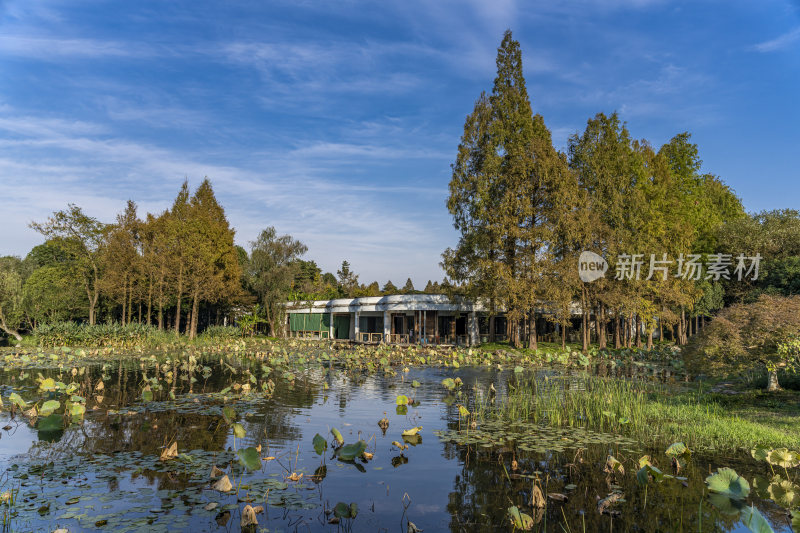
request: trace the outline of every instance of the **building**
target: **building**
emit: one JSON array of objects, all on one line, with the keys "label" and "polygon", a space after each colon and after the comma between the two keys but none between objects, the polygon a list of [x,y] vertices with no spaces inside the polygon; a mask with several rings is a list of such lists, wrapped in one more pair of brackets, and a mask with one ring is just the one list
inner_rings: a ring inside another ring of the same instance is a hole
[{"label": "building", "polygon": [[450,299],[445,295],[412,294],[287,303],[286,336],[303,338],[347,340],[364,343],[410,344],[474,345],[491,340],[504,340],[506,331],[505,317],[499,315],[492,321],[495,331],[490,333],[488,316],[485,308],[479,304],[460,299]]}]

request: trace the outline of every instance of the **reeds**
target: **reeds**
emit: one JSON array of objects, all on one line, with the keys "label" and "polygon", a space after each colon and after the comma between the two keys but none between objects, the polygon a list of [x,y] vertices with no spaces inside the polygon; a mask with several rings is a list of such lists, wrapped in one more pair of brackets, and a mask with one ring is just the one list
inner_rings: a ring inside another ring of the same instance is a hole
[{"label": "reeds", "polygon": [[628,436],[648,445],[663,445],[681,440],[694,449],[704,449],[720,451],[749,450],[755,445],[776,446],[800,446],[800,430],[770,425],[769,419],[755,420],[743,417],[721,405],[701,391],[677,392],[668,385],[625,379],[605,378],[582,376],[514,378],[508,383],[508,396],[494,406],[482,402],[477,413],[483,418],[498,417],[508,422],[526,421],[533,424],[557,427],[584,427],[594,431],[615,433]]}]

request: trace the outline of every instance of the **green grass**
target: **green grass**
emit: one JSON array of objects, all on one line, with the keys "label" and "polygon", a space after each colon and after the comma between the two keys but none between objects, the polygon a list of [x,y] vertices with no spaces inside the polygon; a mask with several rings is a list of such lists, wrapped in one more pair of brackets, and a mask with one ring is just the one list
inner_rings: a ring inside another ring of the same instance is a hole
[{"label": "green grass", "polygon": [[586,427],[597,431],[612,432],[632,437],[645,444],[661,445],[682,441],[691,448],[720,451],[749,450],[758,444],[770,447],[784,446],[800,449],[800,425],[796,422],[800,409],[800,394],[783,392],[784,397],[777,399],[753,393],[737,398],[705,393],[699,390],[678,390],[674,387],[621,379],[588,377],[555,378],[544,382],[520,380],[505,402],[496,409],[484,404],[481,411],[484,417],[498,416],[510,422],[522,420],[554,426]]}]

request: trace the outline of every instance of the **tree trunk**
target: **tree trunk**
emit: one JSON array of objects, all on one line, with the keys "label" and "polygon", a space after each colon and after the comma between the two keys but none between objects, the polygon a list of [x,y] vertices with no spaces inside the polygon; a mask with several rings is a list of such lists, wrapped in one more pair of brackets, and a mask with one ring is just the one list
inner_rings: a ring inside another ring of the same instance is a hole
[{"label": "tree trunk", "polygon": [[14,337],[18,342],[22,341],[22,337],[16,329],[8,327],[3,313],[1,308],[0,310],[0,327],[5,333]]},{"label": "tree trunk", "polygon": [[604,305],[600,305],[599,308],[597,321],[598,337],[598,343],[600,349],[605,349],[607,345],[606,332],[606,320],[605,309]]},{"label": "tree trunk", "polygon": [[582,351],[584,354],[588,353],[588,344],[589,334],[588,330],[589,326],[589,319],[587,310],[588,300],[587,290],[584,284],[582,285],[581,298],[582,324]]},{"label": "tree trunk", "polygon": [[494,342],[495,336],[495,317],[493,313],[489,318],[489,343]]},{"label": "tree trunk", "polygon": [[177,283],[177,300],[175,316],[175,329],[176,333],[180,334],[181,311],[181,307],[183,284],[183,266],[182,263],[179,267],[179,271]]},{"label": "tree trunk", "polygon": [[566,349],[566,327],[565,325],[561,325],[561,333],[562,349]]},{"label": "tree trunk", "polygon": [[620,330],[620,318],[618,313],[615,314],[613,323],[614,347],[615,349],[619,349],[621,347]]},{"label": "tree trunk", "polygon": [[193,296],[193,300],[191,312],[192,315],[190,325],[190,339],[194,339],[197,333],[198,317],[199,294],[199,290],[195,290]]},{"label": "tree trunk", "polygon": [[536,317],[533,309],[531,309],[529,315],[528,342],[528,348],[534,351],[538,349],[537,331],[536,322]]},{"label": "tree trunk", "polygon": [[773,392],[776,391],[781,390],[781,388],[778,381],[778,377],[777,368],[768,369],[768,378],[767,391]]},{"label": "tree trunk", "polygon": [[649,352],[652,349],[653,345],[653,340],[654,328],[649,328],[648,330],[647,343],[646,347]]},{"label": "tree trunk", "polygon": [[153,287],[152,278],[150,278],[148,288],[148,296],[147,313],[147,317],[146,322],[149,327],[152,323],[152,307]]},{"label": "tree trunk", "polygon": [[[637,312],[635,324],[636,328],[636,348],[642,348],[641,330],[642,321],[641,323],[641,317]],[[652,345],[652,339],[649,340],[650,344],[647,349]]]}]

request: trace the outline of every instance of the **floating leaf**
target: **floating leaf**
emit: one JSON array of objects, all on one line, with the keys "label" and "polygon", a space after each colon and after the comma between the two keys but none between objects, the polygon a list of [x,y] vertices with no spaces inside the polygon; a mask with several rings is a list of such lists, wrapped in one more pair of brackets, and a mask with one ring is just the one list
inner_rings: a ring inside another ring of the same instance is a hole
[{"label": "floating leaf", "polygon": [[163,461],[172,459],[178,456],[177,441],[175,441],[161,453],[160,458]]},{"label": "floating leaf", "polygon": [[39,387],[40,390],[48,392],[56,390],[55,380],[51,378],[46,378],[41,381]]},{"label": "floating leaf", "polygon": [[415,380],[413,380],[411,385],[413,386],[411,387],[417,388],[421,386],[421,383],[419,381]]},{"label": "floating leaf", "polygon": [[249,470],[257,470],[261,468],[261,459],[258,450],[254,447],[249,447],[242,449],[238,449],[237,454],[239,459],[239,463],[246,467]]},{"label": "floating leaf", "polygon": [[746,499],[750,491],[750,486],[746,479],[739,476],[733,469],[725,467],[718,469],[716,473],[707,477],[706,482],[710,491],[726,495],[735,499]]},{"label": "floating leaf", "polygon": [[396,398],[396,403],[398,406],[403,405],[408,405],[410,400],[407,396],[403,395],[398,395]]},{"label": "floating leaf", "polygon": [[225,475],[212,485],[212,489],[216,490],[220,492],[226,492],[230,491],[233,487],[227,475]]},{"label": "floating leaf", "polygon": [[317,433],[313,439],[313,445],[315,452],[319,455],[323,454],[327,448],[327,442],[324,437]]},{"label": "floating leaf", "polygon": [[456,385],[455,381],[451,378],[446,378],[441,382],[443,386],[449,390],[453,390],[456,386]]},{"label": "floating leaf", "polygon": [[338,502],[335,507],[333,513],[336,518],[343,519],[348,519],[355,518],[358,512],[357,504],[353,503],[349,504],[349,505],[343,502]]},{"label": "floating leaf", "polygon": [[360,456],[366,449],[367,445],[365,441],[360,440],[356,443],[343,446],[337,450],[337,456],[340,460],[351,461]]},{"label": "floating leaf", "polygon": [[515,506],[508,508],[507,512],[512,524],[514,528],[524,530],[531,530],[534,525],[534,521],[532,517],[520,511],[518,507]]},{"label": "floating leaf", "polygon": [[404,430],[401,435],[403,436],[407,436],[416,435],[419,431],[423,429],[423,427],[422,426],[418,426],[407,430]]},{"label": "floating leaf", "polygon": [[47,416],[51,414],[56,410],[60,408],[61,405],[59,401],[55,400],[48,400],[40,407],[39,412],[40,416]]}]

